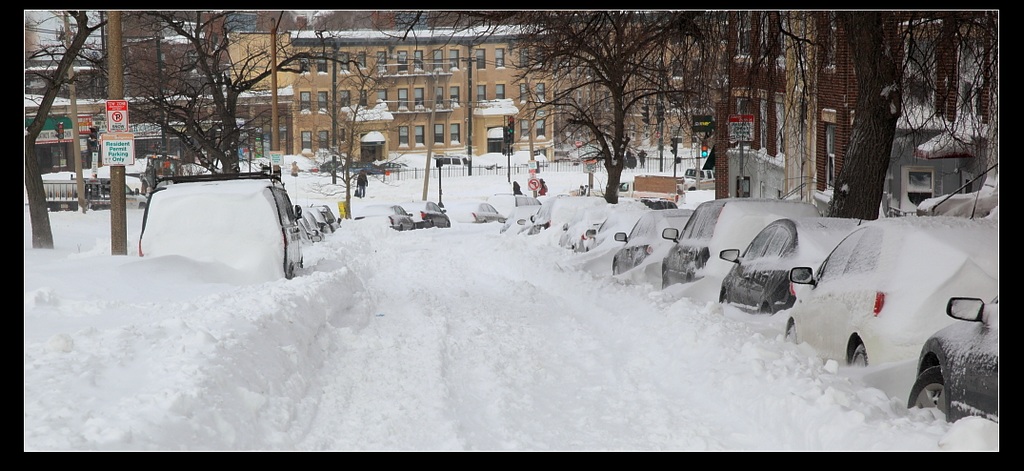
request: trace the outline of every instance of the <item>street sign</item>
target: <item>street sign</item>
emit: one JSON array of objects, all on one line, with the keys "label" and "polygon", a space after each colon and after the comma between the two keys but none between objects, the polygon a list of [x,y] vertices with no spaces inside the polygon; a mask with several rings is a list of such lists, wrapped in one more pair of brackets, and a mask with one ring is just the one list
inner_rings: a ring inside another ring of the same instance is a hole
[{"label": "street sign", "polygon": [[129,132],[128,105],[127,100],[106,100],[107,132]]},{"label": "street sign", "polygon": [[270,151],[269,153],[272,165],[280,165],[283,160],[283,152],[279,151]]},{"label": "street sign", "polygon": [[528,181],[528,188],[532,191],[536,191],[540,189],[540,184],[539,179],[534,178],[530,178]]},{"label": "street sign", "polygon": [[743,141],[744,142],[749,142],[753,140],[753,130],[754,116],[750,114],[745,114],[741,115],[729,115],[729,138],[731,142]]},{"label": "street sign", "polygon": [[579,140],[578,140],[574,142],[576,148],[581,148],[583,145],[584,144],[583,141]]},{"label": "street sign", "polygon": [[134,134],[130,133],[108,133],[101,134],[100,139],[102,155],[102,160],[104,165],[119,166],[132,165],[135,163]]},{"label": "street sign", "polygon": [[709,115],[692,115],[692,133],[709,133],[714,131],[714,123],[713,116]]}]

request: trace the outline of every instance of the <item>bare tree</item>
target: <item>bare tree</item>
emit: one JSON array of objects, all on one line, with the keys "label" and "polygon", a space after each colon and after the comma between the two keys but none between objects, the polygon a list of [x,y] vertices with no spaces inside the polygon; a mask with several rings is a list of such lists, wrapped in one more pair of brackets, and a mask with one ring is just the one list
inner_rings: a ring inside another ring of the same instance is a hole
[{"label": "bare tree", "polygon": [[[49,220],[44,187],[35,151],[35,142],[49,116],[53,102],[64,86],[70,83],[68,72],[75,63],[78,56],[90,35],[105,24],[92,18],[87,11],[68,11],[67,14],[75,20],[75,29],[64,33],[72,35],[71,41],[44,47],[32,53],[28,58],[50,57],[56,64],[56,68],[31,72],[47,84],[45,91],[37,109],[36,115],[26,128],[25,135],[25,180],[32,230],[32,248],[53,248],[53,237]],[[78,138],[77,129],[73,129],[74,138]]]}]

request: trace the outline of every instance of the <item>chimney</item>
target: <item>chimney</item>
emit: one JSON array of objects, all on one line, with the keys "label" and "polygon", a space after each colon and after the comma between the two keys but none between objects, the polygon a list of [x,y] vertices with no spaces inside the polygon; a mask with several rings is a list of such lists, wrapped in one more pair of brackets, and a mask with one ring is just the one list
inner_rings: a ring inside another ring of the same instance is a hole
[{"label": "chimney", "polygon": [[296,24],[296,29],[300,30],[305,29],[308,23],[308,20],[306,15],[297,15],[295,20]]}]

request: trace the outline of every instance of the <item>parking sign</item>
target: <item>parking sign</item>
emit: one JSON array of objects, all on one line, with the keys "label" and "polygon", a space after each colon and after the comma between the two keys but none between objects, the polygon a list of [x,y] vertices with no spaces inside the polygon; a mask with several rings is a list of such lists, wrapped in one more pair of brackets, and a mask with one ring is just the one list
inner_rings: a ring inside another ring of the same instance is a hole
[{"label": "parking sign", "polygon": [[107,132],[128,132],[128,104],[127,100],[106,100]]}]

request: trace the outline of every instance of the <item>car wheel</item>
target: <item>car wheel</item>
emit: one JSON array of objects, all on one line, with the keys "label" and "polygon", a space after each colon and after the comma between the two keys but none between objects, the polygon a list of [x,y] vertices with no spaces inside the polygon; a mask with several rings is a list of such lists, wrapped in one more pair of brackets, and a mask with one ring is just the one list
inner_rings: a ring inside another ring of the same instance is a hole
[{"label": "car wheel", "polygon": [[662,268],[662,289],[664,289],[671,285],[669,278],[667,265],[663,263]]},{"label": "car wheel", "polygon": [[774,314],[772,311],[771,305],[766,301],[761,305],[759,312],[762,314],[767,314],[769,315]]},{"label": "car wheel", "polygon": [[720,292],[719,301],[719,302],[723,304],[727,303],[727,298],[728,300],[727,294],[727,290],[723,287]]},{"label": "car wheel", "polygon": [[940,366],[933,366],[926,369],[919,374],[911,390],[908,402],[908,408],[918,407],[923,408],[936,407],[945,414],[948,412],[947,399],[944,393],[944,380]]},{"label": "car wheel", "polygon": [[848,360],[848,366],[864,367],[868,366],[868,357],[865,346],[859,340],[858,342],[850,354]]},{"label": "car wheel", "polygon": [[784,339],[788,342],[793,343],[799,343],[799,339],[797,334],[797,330],[795,326],[795,321],[793,318],[789,318],[786,326]]}]

